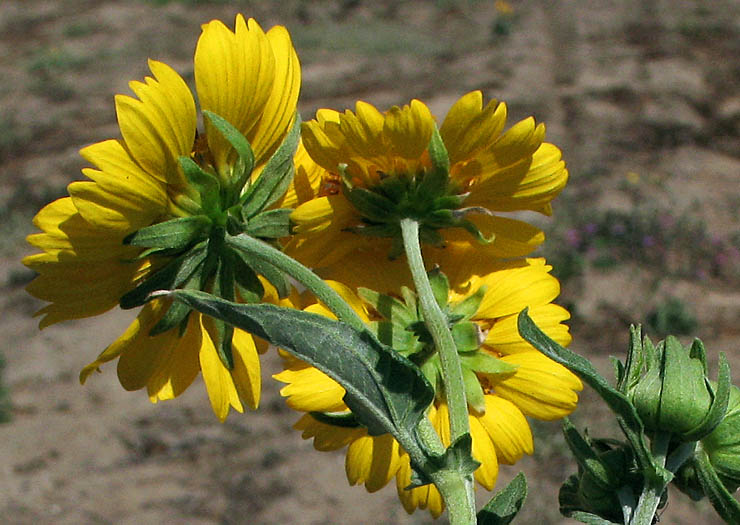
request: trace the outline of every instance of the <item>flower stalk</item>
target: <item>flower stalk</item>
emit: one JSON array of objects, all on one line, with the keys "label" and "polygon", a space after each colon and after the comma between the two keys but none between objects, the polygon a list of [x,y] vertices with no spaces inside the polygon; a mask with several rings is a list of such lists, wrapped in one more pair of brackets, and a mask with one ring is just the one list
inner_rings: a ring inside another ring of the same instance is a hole
[{"label": "flower stalk", "polygon": [[[410,269],[419,299],[424,320],[438,350],[442,371],[446,401],[449,409],[451,443],[470,434],[469,420],[462,369],[456,346],[445,317],[436,300],[424,265],[419,238],[419,222],[410,218],[404,218],[400,222],[404,247]],[[473,517],[470,523],[474,523],[475,513],[472,476],[466,476],[463,485],[446,481],[437,485],[449,508],[451,523],[466,523],[464,515],[460,515],[461,521],[453,521],[453,514],[462,514],[462,508],[455,508],[463,501],[472,511]],[[464,498],[459,497],[464,490]]]}]

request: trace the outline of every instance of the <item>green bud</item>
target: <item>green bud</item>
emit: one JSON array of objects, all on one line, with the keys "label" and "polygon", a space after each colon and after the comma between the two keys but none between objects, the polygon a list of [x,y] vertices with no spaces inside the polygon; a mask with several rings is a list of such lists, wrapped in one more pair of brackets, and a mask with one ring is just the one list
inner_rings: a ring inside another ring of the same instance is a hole
[{"label": "green bud", "polygon": [[723,420],[710,434],[701,440],[700,445],[707,454],[711,464],[728,490],[735,491],[740,485],[740,389],[733,385],[730,391],[730,398],[727,411]]},{"label": "green bud", "polygon": [[717,410],[724,410],[716,395],[706,375],[706,363],[702,345],[696,343],[685,349],[675,337],[670,336],[654,348],[647,338],[642,345],[632,345],[631,352],[644,352],[644,355],[630,355],[629,362],[638,363],[643,372],[632,385],[628,385],[627,392],[647,430],[652,432],[659,431],[672,433],[678,440],[691,441],[714,428]]}]

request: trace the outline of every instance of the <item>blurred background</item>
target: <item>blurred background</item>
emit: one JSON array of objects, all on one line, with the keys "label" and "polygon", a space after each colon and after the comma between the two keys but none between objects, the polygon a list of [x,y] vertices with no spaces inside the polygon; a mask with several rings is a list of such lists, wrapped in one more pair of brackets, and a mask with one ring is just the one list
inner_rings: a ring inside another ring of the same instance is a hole
[{"label": "blurred background", "polygon": [[[432,523],[425,510],[408,517],[391,486],[373,495],[346,483],[342,453],[317,453],[290,428],[297,416],[282,404],[272,374],[279,370],[274,353],[263,359],[264,400],[258,413],[232,414],[223,425],[213,416],[202,385],[195,385],[177,400],[152,406],[143,392],[125,393],[117,383],[114,363],[80,387],[77,373],[127,326],[131,312],[113,312],[96,319],[65,323],[39,332],[31,314],[42,306],[22,289],[34,276],[18,262],[32,251],[23,238],[34,231],[30,219],[42,205],[65,194],[67,183],[81,178],[80,147],[118,135],[112,95],[128,92],[127,81],[145,77],[149,57],[169,63],[192,83],[194,47],[202,24],[216,17],[231,26],[237,11],[256,18],[265,29],[277,24],[288,26],[303,65],[302,118],[311,119],[318,107],[351,108],[359,98],[384,109],[419,97],[441,119],[456,98],[473,89],[508,103],[510,124],[531,115],[547,125],[547,140],[561,147],[571,175],[568,187],[555,202],[553,218],[532,217],[549,235],[542,251],[562,283],[560,302],[572,311],[573,349],[593,360],[605,374],[612,375],[608,355],[625,356],[628,324],[641,321],[654,339],[676,333],[686,342],[696,335],[706,343],[714,376],[718,351],[725,351],[740,378],[740,4],[732,0],[701,1],[511,0],[365,1],[27,0],[1,0],[0,13],[0,319],[0,515],[5,523],[160,523],[227,524]],[[500,472],[499,487],[523,469],[531,485],[520,523],[567,523],[557,511],[557,487],[575,470],[556,423],[534,423],[536,455]],[[671,524],[716,523],[711,507],[674,494],[660,521]],[[611,429],[605,411],[587,390],[573,420],[596,436]],[[491,496],[479,489],[481,503]]]}]

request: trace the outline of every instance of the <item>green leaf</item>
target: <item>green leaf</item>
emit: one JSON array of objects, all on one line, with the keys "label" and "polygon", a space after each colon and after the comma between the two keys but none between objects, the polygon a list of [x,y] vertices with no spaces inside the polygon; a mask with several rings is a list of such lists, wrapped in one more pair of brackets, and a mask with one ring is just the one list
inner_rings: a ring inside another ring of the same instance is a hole
[{"label": "green leaf", "polygon": [[203,239],[212,223],[205,215],[192,216],[177,218],[142,228],[125,237],[123,243],[127,245],[150,248],[180,250],[185,248],[194,241]]},{"label": "green leaf", "polygon": [[260,301],[264,295],[264,287],[254,271],[244,260],[244,254],[232,249],[233,258],[235,281],[236,288],[243,302],[250,303],[256,303]]},{"label": "green leaf", "polygon": [[734,498],[721,481],[711,464],[706,452],[701,450],[697,450],[694,463],[696,467],[697,476],[704,492],[715,510],[726,523],[740,523],[740,505]]},{"label": "green leaf", "polygon": [[221,209],[220,202],[220,184],[217,177],[205,171],[192,159],[186,156],[180,156],[178,161],[189,184],[195,188],[199,195],[201,208],[205,213],[210,215],[218,213]]},{"label": "green leaf", "polygon": [[269,304],[247,305],[229,302],[199,291],[174,290],[171,295],[203,313],[252,333],[287,351],[321,370],[342,385],[346,391],[344,401],[372,436],[390,432],[405,447],[414,447],[410,454],[427,456],[416,437],[415,428],[434,396],[434,392],[418,368],[396,352],[380,343],[367,331],[358,331],[345,324],[313,313],[278,307]]},{"label": "green leaf", "polygon": [[664,480],[666,484],[671,480],[672,474],[655,463],[645,437],[643,425],[634,407],[625,395],[613,388],[598,372],[588,360],[559,345],[538,328],[528,315],[528,307],[518,315],[518,328],[520,335],[537,349],[550,358],[568,368],[598,393],[607,404],[615,413],[623,431],[630,441],[635,451],[636,458],[640,466],[646,471],[646,475],[654,474]]},{"label": "green leaf", "polygon": [[210,123],[229,143],[234,148],[238,155],[241,165],[234,171],[238,176],[237,180],[230,181],[233,187],[239,192],[246,181],[251,174],[254,168],[255,158],[251,146],[245,136],[235,127],[225,119],[217,114],[207,110],[203,110],[203,114],[208,119]]},{"label": "green leaf", "polygon": [[[705,417],[697,428],[685,435],[686,441],[692,441],[701,439],[711,433],[723,420],[727,412],[730,396],[730,391],[732,386],[730,376],[730,369],[725,353],[720,351],[719,358],[719,369],[717,385],[717,389],[712,389],[711,385],[707,381],[707,386],[713,393],[713,398],[711,406]],[[706,372],[706,360],[705,362],[705,374]],[[701,346],[703,351],[703,343]]]},{"label": "green leaf", "polygon": [[296,112],[293,126],[281,144],[268,161],[256,181],[250,186],[241,198],[243,215],[245,219],[249,220],[260,212],[279,200],[284,194],[292,181],[294,174],[294,162],[293,158],[299,142],[301,120],[299,114]]},{"label": "green leaf", "polygon": [[506,525],[512,522],[521,508],[527,495],[527,485],[525,475],[520,472],[508,485],[497,493],[479,512],[477,516],[477,525]]},{"label": "green leaf", "polygon": [[598,484],[603,489],[612,489],[610,481],[615,481],[618,479],[601,460],[591,446],[570,421],[569,418],[564,418],[563,425],[563,431],[565,438],[567,444],[574,455],[579,466],[592,476],[592,480]]}]

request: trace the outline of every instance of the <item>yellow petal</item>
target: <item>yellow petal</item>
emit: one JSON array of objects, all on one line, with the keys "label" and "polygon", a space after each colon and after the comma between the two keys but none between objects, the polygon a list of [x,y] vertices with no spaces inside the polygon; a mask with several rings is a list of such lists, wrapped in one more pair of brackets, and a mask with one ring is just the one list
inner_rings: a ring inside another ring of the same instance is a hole
[{"label": "yellow petal", "polygon": [[[500,354],[508,354],[533,351],[534,347],[524,340],[519,333],[517,325],[517,315],[511,315],[499,319],[489,328],[484,344],[492,350]],[[568,326],[561,323],[571,317],[568,311],[558,305],[548,304],[546,305],[530,307],[528,314],[538,327],[551,338],[563,346],[567,346],[572,340]]]},{"label": "yellow petal", "polygon": [[380,436],[364,436],[357,439],[350,444],[347,452],[345,466],[348,479],[351,485],[365,484],[367,490],[372,493],[385,486],[396,474],[400,466],[400,461],[397,441],[389,434],[384,434]]},{"label": "yellow petal", "polygon": [[327,174],[326,170],[316,163],[308,154],[302,141],[300,141],[294,158],[295,170],[294,178],[283,197],[273,206],[276,208],[294,208],[317,197],[320,188],[324,178]]},{"label": "yellow petal", "polygon": [[545,420],[552,420],[561,418],[571,413],[576,407],[578,399],[576,392],[582,390],[582,385],[579,379],[566,368],[554,362],[539,352],[523,352],[502,357],[502,361],[520,366],[515,374],[495,385],[494,389],[497,394],[515,404],[525,415]]},{"label": "yellow petal", "polygon": [[259,403],[261,392],[261,369],[259,357],[256,346],[251,334],[239,329],[235,329],[233,334],[232,347],[234,362],[234,367],[231,371],[232,379],[240,400],[252,409],[257,409]]},{"label": "yellow petal", "polygon": [[394,106],[385,114],[384,129],[384,134],[388,137],[394,153],[405,159],[418,159],[428,146],[435,124],[431,113],[426,105],[415,99],[408,105],[401,108]]},{"label": "yellow petal", "polygon": [[478,416],[471,415],[469,418],[472,441],[472,451],[474,459],[481,463],[474,474],[476,481],[488,490],[492,490],[496,483],[498,472],[498,463],[496,450],[490,436],[480,421]]},{"label": "yellow petal", "polygon": [[179,184],[181,180],[177,166],[177,158],[191,153],[195,136],[196,122],[195,103],[189,89],[183,79],[171,68],[163,63],[150,60],[149,65],[155,78],[147,77],[144,83],[134,81],[129,84],[138,99],[123,95],[115,96],[116,111],[121,132],[127,148],[133,158],[147,173],[163,182]]},{"label": "yellow petal", "polygon": [[533,439],[530,427],[523,414],[512,402],[495,395],[485,395],[486,408],[485,413],[477,418],[479,423],[485,430],[494,446],[498,460],[505,464],[514,464],[525,454],[532,455],[534,448]]},{"label": "yellow petal", "polygon": [[201,369],[211,405],[217,417],[222,421],[226,419],[231,405],[239,412],[243,412],[243,408],[229,370],[221,362],[210,331],[215,330],[209,321],[204,320],[202,316],[199,316],[202,329],[202,343],[199,355]]},{"label": "yellow petal", "polygon": [[366,434],[366,430],[362,428],[351,428],[339,427],[318,422],[310,414],[305,414],[296,423],[292,428],[302,431],[302,439],[314,439],[313,443],[315,450],[324,451],[337,450],[345,446],[362,437]]},{"label": "yellow petal", "polygon": [[274,56],[275,66],[274,78],[270,95],[261,111],[261,116],[257,125],[249,131],[247,137],[253,149],[258,164],[265,162],[278,147],[288,132],[294,121],[301,80],[301,71],[297,55],[293,47],[288,31],[283,26],[277,26],[270,29],[266,35]]},{"label": "yellow petal", "polygon": [[201,329],[196,315],[191,315],[188,321],[188,325],[182,336],[177,338],[170,338],[171,344],[162,346],[163,357],[158,366],[154,371],[147,383],[147,391],[152,402],[173,399],[178,396],[190,386],[200,370],[199,361],[199,353],[202,341]]},{"label": "yellow petal", "polygon": [[[276,61],[270,42],[258,24],[251,18],[247,24],[241,14],[236,16],[234,33],[217,19],[202,26],[203,31],[197,43],[195,55],[195,75],[196,87],[202,108],[220,115],[245,135],[252,145],[256,158],[261,161],[266,151],[256,149],[253,144],[255,137],[252,131],[257,128],[266,104],[271,95],[276,77]],[[226,172],[233,162],[235,155],[231,146],[216,129],[212,128],[206,119],[206,131],[209,148],[214,155],[218,172]],[[282,84],[285,79],[277,79]]]},{"label": "yellow petal", "polygon": [[529,265],[523,267],[503,270],[483,276],[480,280],[480,284],[485,284],[487,289],[474,319],[494,319],[510,315],[515,315],[525,308],[547,304],[557,297],[561,288],[556,278],[548,273],[549,267]]},{"label": "yellow petal", "polygon": [[492,243],[480,245],[467,231],[460,229],[447,229],[442,231],[443,236],[448,242],[471,246],[488,257],[501,258],[521,257],[529,254],[544,241],[544,233],[539,229],[524,222],[515,219],[479,214],[471,214],[467,218],[476,225],[486,238],[494,237]]},{"label": "yellow petal", "polygon": [[110,352],[117,352],[121,355],[118,362],[117,371],[119,380],[124,389],[132,391],[144,388],[159,368],[166,365],[167,360],[171,354],[177,338],[176,332],[172,331],[152,337],[148,334],[164,312],[170,301],[156,300],[146,304],[137,317],[120,337],[111,345]]},{"label": "yellow petal", "polygon": [[528,117],[513,126],[497,139],[490,149],[490,152],[499,166],[507,166],[531,155],[540,147],[545,135],[545,128],[544,124],[535,125],[535,121],[532,117]]},{"label": "yellow petal", "polygon": [[307,412],[315,411],[322,412],[335,412],[348,410],[342,399],[346,392],[338,383],[316,368],[296,360],[292,366],[272,376],[277,380],[287,384],[280,390],[281,396],[289,398],[285,401],[291,409]]},{"label": "yellow petal", "polygon": [[483,99],[481,91],[474,91],[463,96],[452,106],[440,128],[440,133],[447,149],[451,164],[471,159],[477,152],[491,145],[495,140],[504,127],[507,113],[505,104],[492,100],[483,109]]}]

